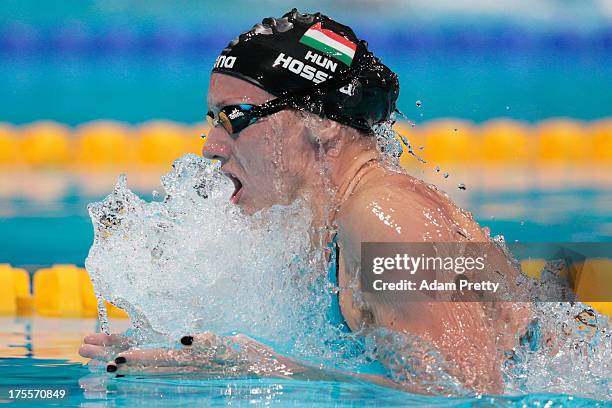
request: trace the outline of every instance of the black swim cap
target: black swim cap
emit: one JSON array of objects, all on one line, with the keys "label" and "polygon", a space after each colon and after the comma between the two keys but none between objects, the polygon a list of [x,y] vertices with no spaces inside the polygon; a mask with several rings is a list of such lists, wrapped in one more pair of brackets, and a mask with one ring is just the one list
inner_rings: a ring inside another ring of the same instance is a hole
[{"label": "black swim cap", "polygon": [[389,120],[391,114],[396,108],[396,101],[399,94],[399,82],[396,75],[368,50],[367,42],[358,39],[352,29],[335,21],[320,13],[303,15],[294,9],[280,18],[267,18],[229,43],[214,63],[213,72],[234,76],[249,82],[278,97],[283,96],[294,91],[303,91],[332,77],[343,75],[354,75],[355,79],[342,88],[333,90],[303,105],[304,109],[321,116],[361,130],[371,131],[373,125]]}]

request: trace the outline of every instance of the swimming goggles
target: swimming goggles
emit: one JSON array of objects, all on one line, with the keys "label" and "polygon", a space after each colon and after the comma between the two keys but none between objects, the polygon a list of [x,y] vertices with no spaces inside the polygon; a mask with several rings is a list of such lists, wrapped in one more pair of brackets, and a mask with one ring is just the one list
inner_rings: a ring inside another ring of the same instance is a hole
[{"label": "swimming goggles", "polygon": [[207,120],[210,125],[214,127],[222,126],[235,140],[241,131],[255,122],[260,119],[288,108],[299,109],[304,108],[307,103],[317,103],[316,98],[329,92],[343,87],[351,83],[357,76],[363,67],[357,65],[343,75],[333,78],[328,79],[312,87],[289,93],[259,105],[245,104],[227,105],[220,109],[217,115],[210,110],[207,114]]}]

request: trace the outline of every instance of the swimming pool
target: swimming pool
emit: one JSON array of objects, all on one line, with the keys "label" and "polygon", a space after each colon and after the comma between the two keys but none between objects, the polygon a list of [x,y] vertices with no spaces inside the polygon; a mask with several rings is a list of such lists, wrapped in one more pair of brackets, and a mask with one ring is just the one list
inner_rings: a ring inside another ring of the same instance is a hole
[{"label": "swimming pool", "polygon": [[[508,242],[612,242],[612,190],[608,167],[563,170],[542,168],[538,169],[529,168],[507,169],[473,169],[451,170],[448,180],[431,171],[412,170],[413,174],[436,184],[464,208],[470,209],[481,225],[490,227],[492,235],[502,234]],[[98,178],[91,173],[6,172],[2,177],[5,193],[0,195],[0,259],[15,266],[67,263],[82,265],[93,240],[93,232],[86,208],[87,203],[99,200],[111,190],[117,178],[111,173]],[[151,200],[151,191],[159,188],[159,174],[164,173],[162,169],[157,172],[139,174],[135,169],[129,182],[144,199]],[[27,187],[20,187],[23,183],[34,186],[47,185],[47,190],[28,191]],[[467,191],[457,190],[459,182],[466,183]]]},{"label": "swimming pool", "polygon": [[[546,394],[535,394],[520,396],[491,397],[487,396],[453,398],[419,396],[357,381],[348,383],[319,381],[283,380],[268,379],[214,380],[201,381],[187,378],[175,379],[131,376],[119,378],[105,372],[103,366],[91,370],[82,364],[85,360],[76,353],[82,337],[96,328],[95,319],[61,319],[34,317],[2,317],[0,321],[0,352],[0,388],[3,392],[2,399],[6,400],[8,390],[14,388],[26,388],[65,389],[69,395],[65,400],[53,402],[68,406],[96,407],[101,406],[170,406],[175,407],[228,405],[313,406],[412,406],[445,407],[493,406],[514,407],[592,406],[605,406],[604,402],[564,395]],[[117,330],[127,325],[127,320],[112,321],[113,327]]]},{"label": "swimming pool", "polygon": [[[190,13],[159,1],[119,6],[113,2],[45,7],[27,0],[0,9],[0,76],[10,80],[0,81],[0,121],[23,128],[10,129],[6,152],[0,122],[0,261],[33,272],[56,263],[82,265],[94,238],[86,206],[109,193],[119,173],[127,171],[131,188],[149,201],[163,171],[142,172],[132,156],[142,153],[131,142],[139,143],[143,122],[165,118],[187,124],[203,119],[210,68],[218,52],[236,33],[253,24],[254,11],[248,1],[236,1],[233,8],[218,2],[188,2]],[[480,224],[511,242],[612,242],[612,145],[602,137],[587,159],[573,159],[589,132],[590,125],[570,136],[566,145],[563,132],[546,147],[559,147],[559,158],[540,161],[540,153],[526,154],[516,161],[509,144],[538,151],[532,140],[540,138],[535,129],[545,119],[565,117],[576,123],[609,117],[609,95],[612,91],[612,31],[599,14],[602,6],[587,7],[558,3],[548,24],[534,17],[540,6],[510,7],[513,19],[462,14],[469,9],[503,8],[474,1],[461,14],[436,15],[435,9],[445,2],[433,2],[431,7],[398,2],[313,2],[308,4],[354,24],[385,62],[397,72],[402,83],[399,107],[419,127],[439,118],[461,118],[478,126],[494,118],[512,118],[534,126],[528,133],[511,134],[511,142],[492,145],[506,158],[490,168],[466,156],[454,162],[456,168],[411,167],[410,172],[439,186],[459,205],[472,211]],[[205,405],[350,406],[605,406],[604,402],[563,395],[541,395],[465,398],[423,397],[360,382],[260,380],[208,380],[131,377],[118,378],[99,369],[89,370],[77,353],[83,335],[96,329],[96,320],[23,316],[0,318],[0,391],[13,387],[65,387],[71,396],[61,403],[77,406],[184,406]],[[31,158],[17,147],[25,136],[20,130],[41,119],[51,119],[54,124],[76,126],[60,138],[56,152],[42,140]],[[69,151],[80,143],[79,126],[101,118],[118,120],[132,128],[126,134],[100,134],[88,153]],[[176,135],[163,134],[167,141],[148,150],[165,153],[164,164],[179,156],[171,147]],[[282,2],[263,2],[257,6],[257,18],[286,11]],[[457,139],[471,150],[485,150],[479,136]],[[448,142],[451,156],[458,145],[448,138],[425,146],[425,154]],[[603,378],[607,392],[595,393],[596,398],[611,398],[610,378]],[[114,332],[126,328],[128,320],[116,320],[111,325]],[[200,133],[192,135],[193,152],[201,150]],[[105,170],[94,166],[114,163]]]},{"label": "swimming pool", "polygon": [[[499,406],[604,406],[605,402],[558,394],[532,394],[516,396],[490,397],[486,396],[453,398],[420,396],[389,389],[362,381],[344,382],[261,379],[201,380],[190,378],[116,377],[105,372],[103,365],[91,368],[82,365],[86,360],[76,354],[83,335],[96,330],[96,319],[66,319],[22,316],[0,318],[1,390],[7,390],[11,387],[42,387],[66,389],[71,396],[61,404],[92,406],[126,406],[149,405],[155,406],[232,405],[261,404],[283,406]],[[480,170],[466,171],[451,171],[450,181],[432,179],[464,207],[470,208],[482,225],[491,228],[492,234],[503,234],[508,241],[536,242],[551,241],[611,241],[612,193],[607,183],[574,175],[574,182],[555,171],[550,177],[541,169],[539,179],[547,181],[533,182],[534,170],[516,170],[512,177],[508,169],[499,170],[507,176],[489,175],[496,183],[490,186]],[[86,203],[99,199],[100,195],[73,173],[35,174],[11,178],[36,182],[53,179],[58,187],[55,192],[43,198],[15,192],[2,198],[3,217],[0,221],[0,235],[3,258],[16,266],[24,266],[31,270],[57,262],[82,264],[92,240],[91,224],[85,210]],[[140,190],[150,192],[156,185],[152,174],[147,181],[140,181]],[[128,320],[114,320],[110,325],[114,332],[127,328]],[[114,180],[107,176],[98,187],[101,191],[109,191]],[[458,190],[455,183],[460,180],[468,185],[467,190]],[[423,172],[422,177],[433,177]],[[153,197],[145,194],[147,201]]]}]

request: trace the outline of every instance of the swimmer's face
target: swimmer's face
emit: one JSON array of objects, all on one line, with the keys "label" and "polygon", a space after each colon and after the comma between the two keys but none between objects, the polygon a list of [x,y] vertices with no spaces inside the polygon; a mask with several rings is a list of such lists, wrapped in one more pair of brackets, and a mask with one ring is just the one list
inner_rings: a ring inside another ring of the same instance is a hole
[{"label": "swimmer's face", "polygon": [[[234,182],[235,190],[230,198],[231,202],[240,206],[248,215],[276,204],[289,204],[299,196],[304,188],[308,176],[312,172],[316,149],[306,136],[307,132],[302,115],[295,111],[284,110],[273,115],[260,119],[237,134],[231,135],[221,126],[214,127],[209,131],[202,154],[207,158],[221,161],[223,172]],[[208,110],[217,114],[220,109],[226,106],[244,103],[258,105],[275,98],[271,94],[245,81],[226,75],[216,73],[211,76],[208,98]]]}]

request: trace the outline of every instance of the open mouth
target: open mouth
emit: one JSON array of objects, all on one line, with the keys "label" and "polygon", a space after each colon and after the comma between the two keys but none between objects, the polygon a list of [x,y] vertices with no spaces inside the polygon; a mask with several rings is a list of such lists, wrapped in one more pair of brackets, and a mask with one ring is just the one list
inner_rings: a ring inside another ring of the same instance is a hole
[{"label": "open mouth", "polygon": [[233,204],[237,204],[240,199],[243,190],[243,186],[240,180],[234,175],[230,173],[225,173],[225,174],[233,183],[235,188],[234,191],[231,196],[229,201]]}]

